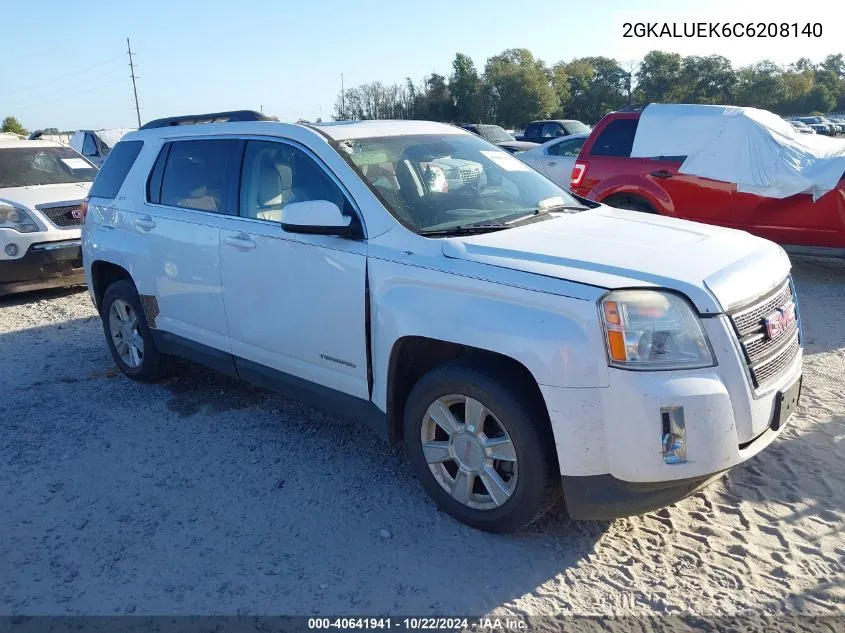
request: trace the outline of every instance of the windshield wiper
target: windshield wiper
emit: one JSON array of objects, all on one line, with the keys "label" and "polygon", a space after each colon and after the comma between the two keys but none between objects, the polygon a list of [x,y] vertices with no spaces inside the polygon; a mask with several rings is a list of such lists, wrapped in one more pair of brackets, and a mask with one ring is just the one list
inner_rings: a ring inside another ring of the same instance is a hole
[{"label": "windshield wiper", "polygon": [[491,224],[482,224],[462,225],[440,229],[423,229],[418,231],[418,235],[429,236],[448,236],[471,235],[492,232],[510,228],[508,225],[499,223]]},{"label": "windshield wiper", "polygon": [[510,226],[526,220],[532,220],[541,216],[545,216],[554,213],[562,212],[573,213],[588,210],[586,206],[571,204],[563,204],[559,205],[538,207],[533,210],[524,211],[497,219]]}]

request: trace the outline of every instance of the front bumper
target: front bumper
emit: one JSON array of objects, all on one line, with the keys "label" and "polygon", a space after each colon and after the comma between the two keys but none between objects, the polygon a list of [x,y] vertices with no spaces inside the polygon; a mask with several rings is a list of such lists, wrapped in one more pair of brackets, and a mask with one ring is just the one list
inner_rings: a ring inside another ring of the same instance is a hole
[{"label": "front bumper", "polygon": [[45,242],[30,244],[25,254],[17,259],[0,259],[0,296],[21,292],[72,285],[85,284],[82,266],[81,243],[79,239]]},{"label": "front bumper", "polygon": [[[720,364],[699,370],[648,372],[610,370],[609,386],[589,389],[541,386],[551,421],[567,507],[575,519],[606,519],[643,513],[671,504],[695,492],[721,474],[756,455],[778,437],[784,427],[776,424],[779,395],[801,380],[802,352],[765,390],[753,390],[727,317],[706,318],[703,323]],[[675,463],[664,454],[664,410],[683,409],[685,457]]]},{"label": "front bumper", "polygon": [[674,504],[706,486],[725,473],[721,472],[703,476],[671,481],[643,483],[639,482],[628,482],[617,479],[611,475],[575,476],[563,476],[562,481],[566,508],[570,518],[577,520],[612,520],[618,518],[643,514]]}]

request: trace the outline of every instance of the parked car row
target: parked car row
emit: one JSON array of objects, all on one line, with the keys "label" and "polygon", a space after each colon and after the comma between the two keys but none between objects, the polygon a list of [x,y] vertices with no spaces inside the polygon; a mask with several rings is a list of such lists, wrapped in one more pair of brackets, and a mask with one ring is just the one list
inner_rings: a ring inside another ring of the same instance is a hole
[{"label": "parked car row", "polygon": [[804,117],[796,117],[792,119],[792,123],[801,123],[813,130],[815,133],[830,136],[836,136],[841,134],[845,134],[845,119],[834,118],[821,116],[808,116]]},{"label": "parked car row", "polygon": [[71,134],[67,133],[50,134],[40,130],[30,134],[28,138],[32,140],[46,140],[59,142],[68,145],[96,165],[100,165],[114,146],[124,135],[133,130],[130,128],[113,128],[115,129],[77,130]]}]

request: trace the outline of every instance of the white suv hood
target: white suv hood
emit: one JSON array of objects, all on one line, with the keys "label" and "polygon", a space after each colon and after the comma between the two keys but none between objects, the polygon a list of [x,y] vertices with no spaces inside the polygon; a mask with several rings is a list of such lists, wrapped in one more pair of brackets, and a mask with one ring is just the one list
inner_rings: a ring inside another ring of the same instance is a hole
[{"label": "white suv hood", "polygon": [[702,313],[720,313],[773,288],[787,276],[791,263],[782,248],[771,242],[740,231],[603,206],[593,210],[567,215],[506,230],[473,236],[449,238],[443,241],[443,252],[446,257],[466,260],[613,289],[633,287],[662,287],[676,290],[686,295]]},{"label": "white suv hood", "polygon": [[82,182],[80,183],[41,185],[24,187],[0,188],[0,199],[31,210],[37,205],[77,201],[86,197],[91,186],[91,182]]}]

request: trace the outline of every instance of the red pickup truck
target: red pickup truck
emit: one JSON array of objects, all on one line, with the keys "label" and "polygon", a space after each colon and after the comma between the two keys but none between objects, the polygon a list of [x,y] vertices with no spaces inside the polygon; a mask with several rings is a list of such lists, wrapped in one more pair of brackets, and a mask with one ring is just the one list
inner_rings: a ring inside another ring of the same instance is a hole
[{"label": "red pickup truck", "polygon": [[845,257],[845,174],[838,187],[813,202],[811,194],[801,194],[781,199],[776,199],[738,191],[735,184],[679,173],[679,169],[685,157],[631,158],[631,152],[640,116],[638,111],[609,113],[597,124],[583,146],[571,174],[571,190],[578,195],[613,206],[664,215],[740,229],[784,245],[791,253]]}]

